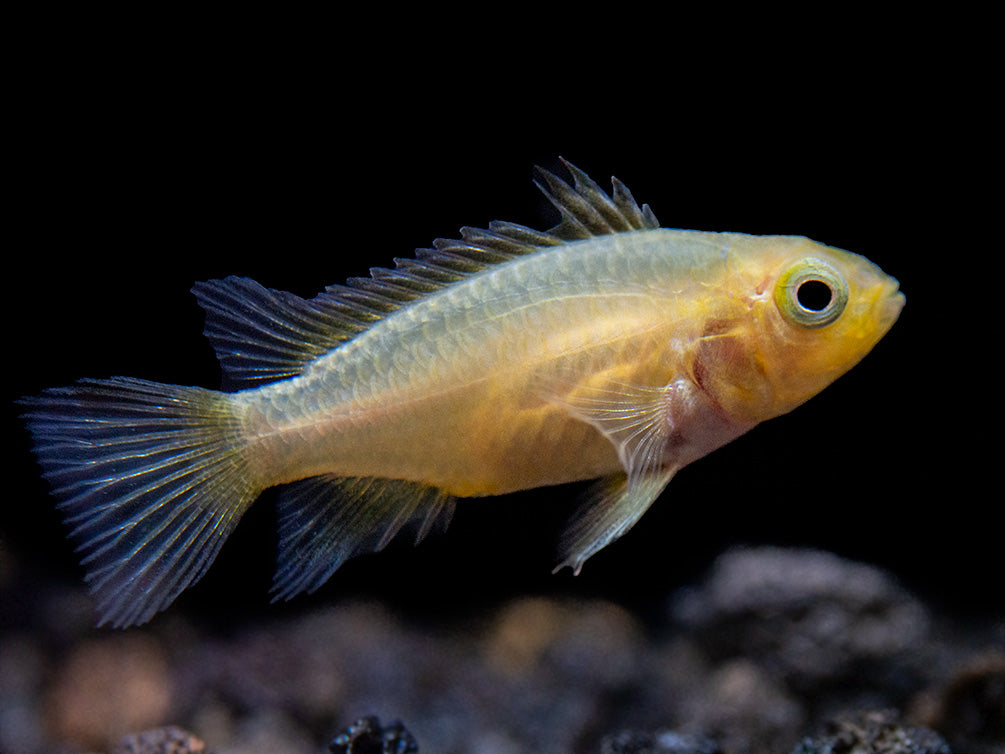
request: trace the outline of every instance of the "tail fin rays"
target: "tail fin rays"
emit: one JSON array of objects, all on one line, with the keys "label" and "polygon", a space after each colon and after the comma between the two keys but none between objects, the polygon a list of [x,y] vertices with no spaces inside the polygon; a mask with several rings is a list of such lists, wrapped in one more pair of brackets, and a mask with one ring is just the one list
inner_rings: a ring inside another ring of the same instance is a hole
[{"label": "tail fin rays", "polygon": [[109,380],[86,380],[23,400],[28,428],[34,439],[36,456],[53,488],[87,570],[87,580],[96,598],[102,624],[122,627],[146,622],[204,574],[224,541],[260,490],[249,472],[237,421],[228,395],[204,389],[164,385],[137,379],[117,378]]}]

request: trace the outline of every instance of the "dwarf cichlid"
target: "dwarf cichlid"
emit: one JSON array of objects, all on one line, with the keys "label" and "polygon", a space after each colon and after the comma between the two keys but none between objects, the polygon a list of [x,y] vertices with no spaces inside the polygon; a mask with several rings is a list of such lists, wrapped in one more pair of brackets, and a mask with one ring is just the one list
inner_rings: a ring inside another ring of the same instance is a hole
[{"label": "dwarf cichlid", "polygon": [[279,500],[279,561],[273,591],[277,600],[319,588],[348,557],[383,547],[407,523],[417,526],[417,541],[450,518],[455,500],[591,479],[598,480],[563,538],[562,563],[578,571],[586,559],[630,529],[681,468],[766,420],[789,411],[813,396],[863,358],[891,327],[905,303],[897,282],[861,256],[793,236],[763,236],[664,229],[616,178],[610,195],[568,162],[572,185],[541,169],[538,185],[560,212],[562,222],[547,232],[503,222],[460,230],[460,240],[437,240],[432,247],[307,300],[236,277],[197,284],[193,290],[206,312],[206,332],[237,391],[228,393],[125,378],[86,380],[23,400],[36,455],[78,543],[103,623],[121,626],[146,622],[202,576],[247,508],[265,488],[284,484]]}]

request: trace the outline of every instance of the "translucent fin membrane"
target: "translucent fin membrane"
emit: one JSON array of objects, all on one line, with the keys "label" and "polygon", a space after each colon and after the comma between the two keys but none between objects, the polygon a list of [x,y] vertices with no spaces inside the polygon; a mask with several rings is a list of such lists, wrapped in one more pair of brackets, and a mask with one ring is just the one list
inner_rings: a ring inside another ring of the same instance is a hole
[{"label": "translucent fin membrane", "polygon": [[86,578],[95,596],[102,623],[119,627],[146,622],[204,574],[232,529],[259,492],[252,483],[225,395],[204,389],[176,387],[132,379],[118,378],[110,380],[87,380],[22,401],[27,408],[25,416],[45,478],[51,483],[88,573]]},{"label": "translucent fin membrane", "polygon": [[454,501],[440,490],[416,483],[386,479],[318,476],[288,485],[282,492],[279,516],[280,540],[278,566],[272,590],[275,600],[287,600],[299,593],[315,591],[348,559],[360,554],[383,549],[406,524],[418,523],[416,545],[439,523],[445,529],[453,513]]}]

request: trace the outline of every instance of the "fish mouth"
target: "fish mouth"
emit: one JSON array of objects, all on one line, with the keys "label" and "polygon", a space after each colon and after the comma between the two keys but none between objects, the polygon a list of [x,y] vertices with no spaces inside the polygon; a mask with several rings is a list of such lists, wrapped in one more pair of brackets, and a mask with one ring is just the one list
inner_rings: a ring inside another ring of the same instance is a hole
[{"label": "fish mouth", "polygon": [[906,296],[899,289],[899,285],[898,281],[891,278],[880,295],[879,308],[879,314],[881,326],[884,332],[890,328],[896,321],[906,302]]}]

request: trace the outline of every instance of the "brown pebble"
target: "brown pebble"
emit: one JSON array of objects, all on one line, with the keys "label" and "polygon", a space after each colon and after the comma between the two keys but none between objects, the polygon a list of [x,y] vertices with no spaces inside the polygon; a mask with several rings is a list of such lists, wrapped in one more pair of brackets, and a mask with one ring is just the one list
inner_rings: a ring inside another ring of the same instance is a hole
[{"label": "brown pebble", "polygon": [[170,726],[125,736],[111,754],[208,754],[205,744],[198,737],[174,726]]}]

